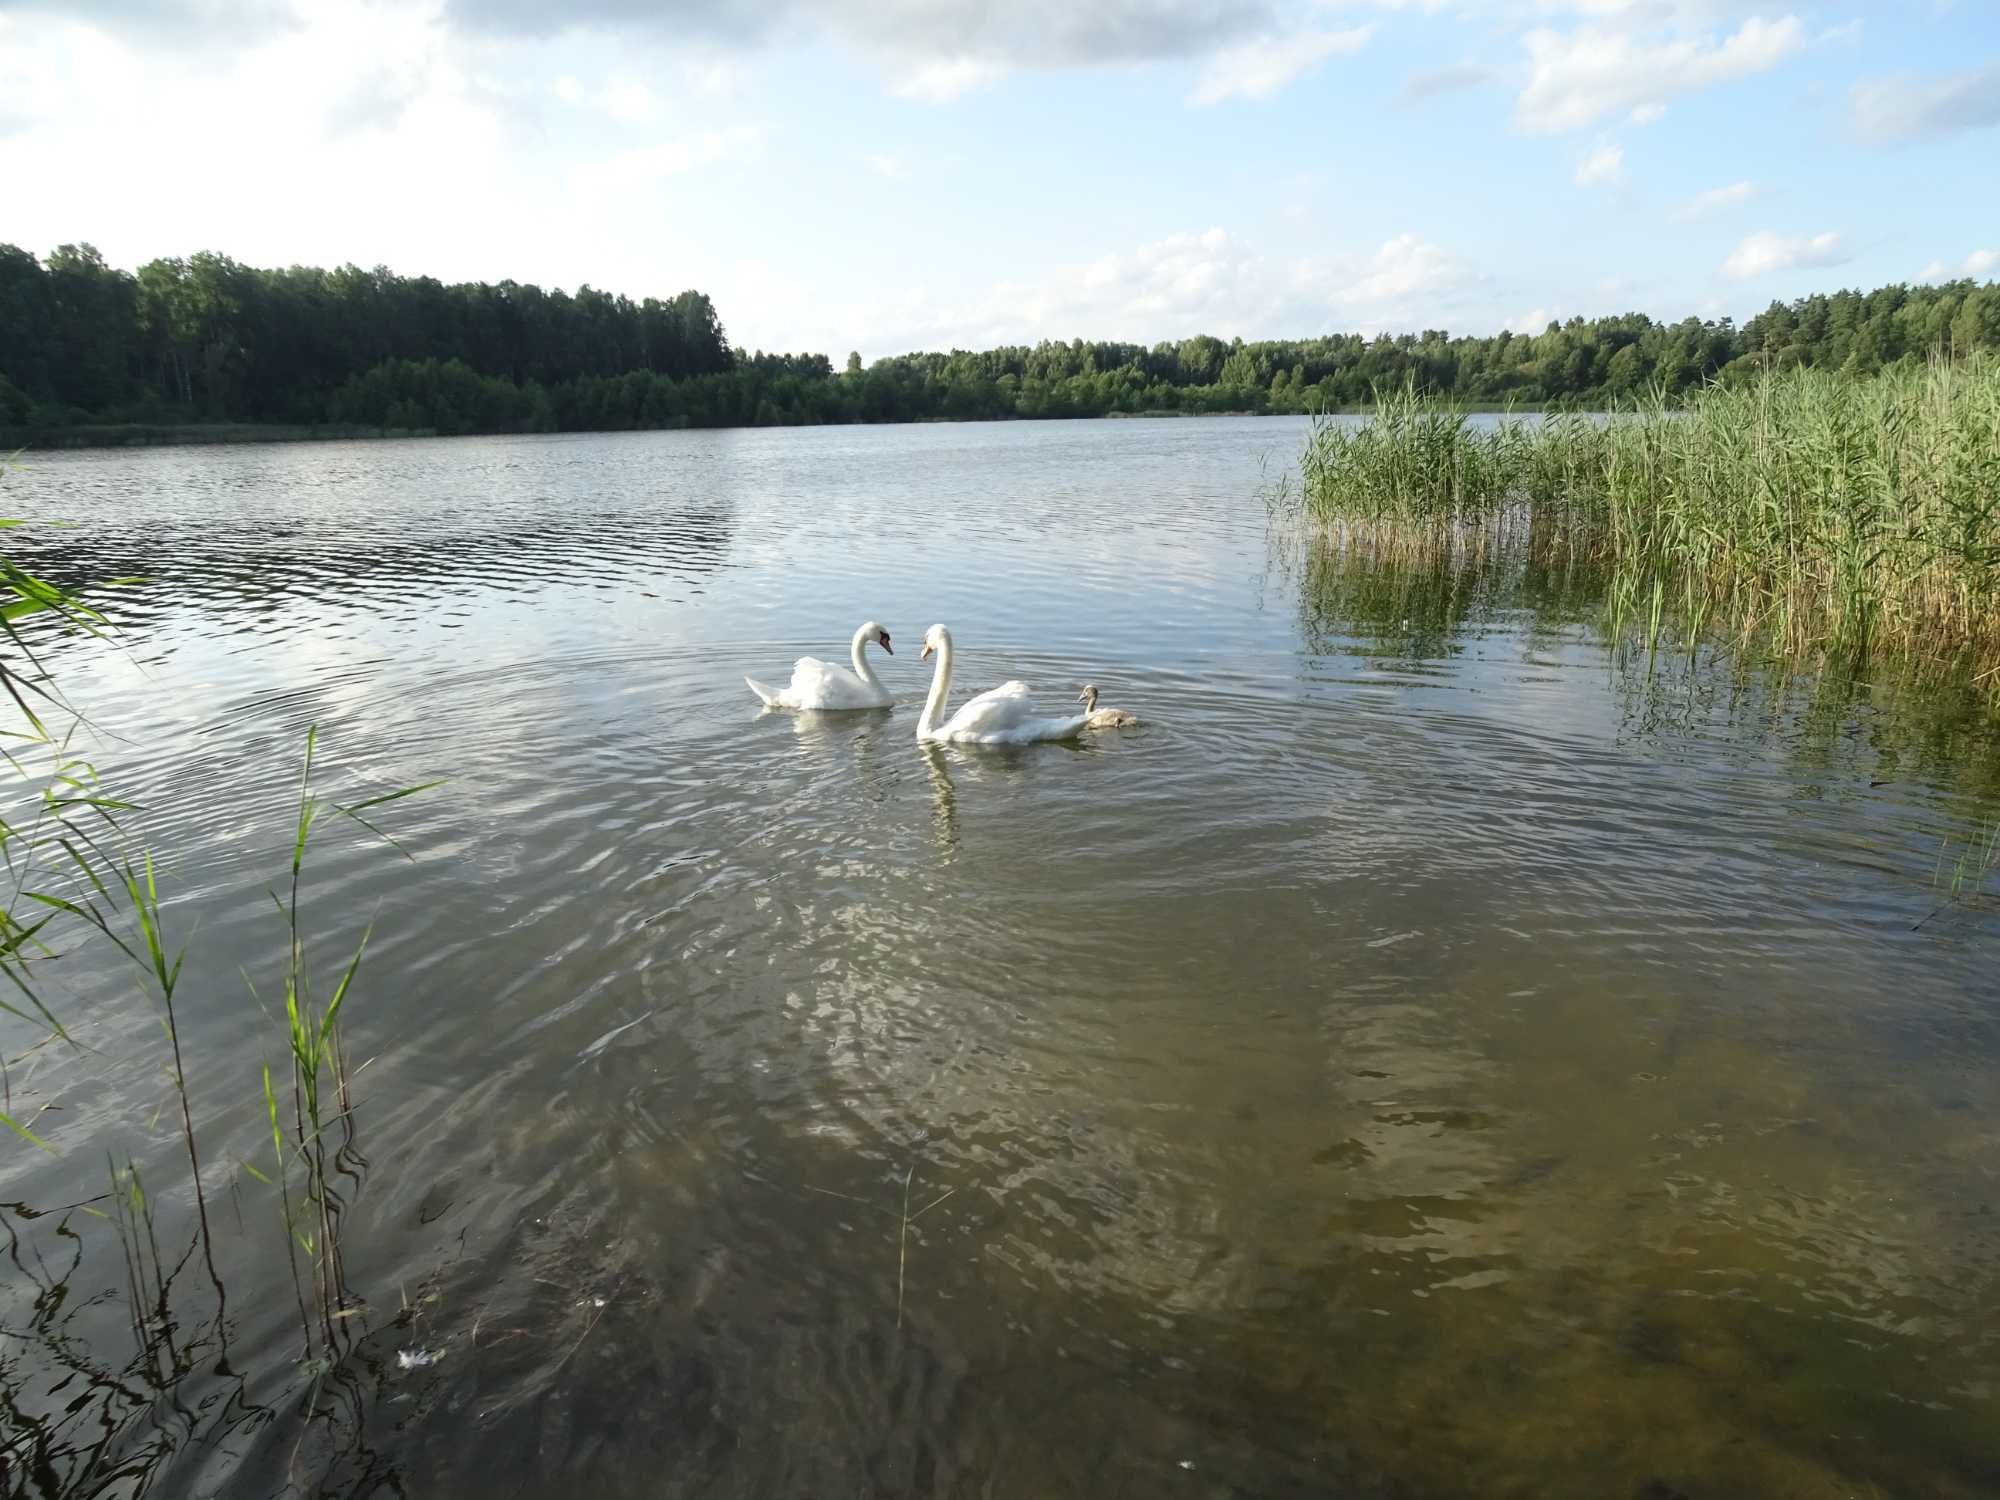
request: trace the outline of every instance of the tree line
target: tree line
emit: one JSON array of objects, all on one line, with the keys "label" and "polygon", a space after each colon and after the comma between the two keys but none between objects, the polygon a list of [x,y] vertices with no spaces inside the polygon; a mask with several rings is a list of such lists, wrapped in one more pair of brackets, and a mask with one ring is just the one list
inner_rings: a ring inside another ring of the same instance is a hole
[{"label": "tree line", "polygon": [[572,294],[513,282],[453,284],[356,267],[256,269],[214,253],[153,261],[132,274],[110,267],[90,245],[62,246],[42,261],[13,245],[0,245],[0,419],[46,423],[223,421],[309,423],[325,421],[337,392],[375,368],[403,361],[454,362],[523,388],[638,372],[678,381],[730,371],[735,360],[712,302],[698,291],[638,303],[584,286]]},{"label": "tree line", "polygon": [[1405,385],[1471,402],[1588,406],[1658,387],[1673,397],[1712,380],[1733,381],[1768,365],[1822,365],[1864,375],[1945,353],[2000,347],[2000,284],[1967,281],[1820,294],[1772,306],[1739,326],[1729,319],[1657,322],[1641,313],[1552,323],[1540,333],[1455,338],[1445,332],[1244,342],[1203,335],[1149,345],[1084,340],[862,360],[735,350],[709,297],[697,291],[639,302],[584,286],[571,293],[512,282],[453,284],[356,267],[255,269],[214,253],[151,262],[134,274],[111,267],[91,245],[62,246],[44,258],[0,244],[0,426],[44,432],[106,424],[275,423],[463,433],[1226,412],[1304,412],[1364,405],[1377,387]]}]

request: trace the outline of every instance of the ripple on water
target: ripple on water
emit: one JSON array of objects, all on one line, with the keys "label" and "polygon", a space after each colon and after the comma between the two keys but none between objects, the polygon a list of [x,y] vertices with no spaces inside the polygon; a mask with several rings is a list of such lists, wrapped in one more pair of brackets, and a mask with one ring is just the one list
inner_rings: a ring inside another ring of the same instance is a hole
[{"label": "ripple on water", "polygon": [[[1966,731],[1857,705],[1866,735],[1659,675],[1642,690],[1613,673],[1579,603],[1522,577],[1445,580],[1275,569],[1255,488],[1259,453],[1297,441],[1297,424],[1183,422],[447,442],[64,456],[35,468],[44,509],[90,523],[30,541],[51,575],[148,574],[126,609],[139,655],[64,641],[54,659],[102,724],[105,778],[138,803],[190,949],[182,1019],[219,1194],[264,1212],[231,1163],[269,1150],[260,1072],[277,1039],[242,977],[268,999],[284,939],[265,889],[284,869],[304,731],[318,725],[323,795],[340,804],[441,776],[446,786],[382,812],[410,862],[329,813],[306,880],[309,959],[329,979],[373,925],[347,1024],[360,1082],[348,1191],[348,1274],[371,1304],[335,1380],[366,1434],[272,1422],[232,1445],[190,1448],[173,1479],[202,1492],[270,1493],[300,1464],[341,1494],[388,1482],[543,1491],[1129,1493],[1200,1482],[1247,1493],[1977,1493],[1992,1478],[2000,1348],[1979,1318],[2000,1266],[1984,1210],[1999,1114],[1989,915],[1963,911],[1921,933],[1939,837],[1961,837],[1984,805]],[[179,1209],[150,1016],[89,952],[69,982],[94,1052],[45,1056],[16,1095],[65,1106],[65,1149],[130,1138]],[[922,628],[945,619],[960,641],[961,695],[1019,675],[1054,709],[1089,679],[1145,720],[1139,729],[1011,752],[916,745]],[[762,713],[742,684],[806,653],[834,657],[865,616],[906,644],[880,666],[897,706],[847,717]],[[264,1399],[298,1402],[295,1311],[275,1256],[230,1259],[237,1361]],[[0,1166],[7,1199],[72,1201],[59,1161]]]}]

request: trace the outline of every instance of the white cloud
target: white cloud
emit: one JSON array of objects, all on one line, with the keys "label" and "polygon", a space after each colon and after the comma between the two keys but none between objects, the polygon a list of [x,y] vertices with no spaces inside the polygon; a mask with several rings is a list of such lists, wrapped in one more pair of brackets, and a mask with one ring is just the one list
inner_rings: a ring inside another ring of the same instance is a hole
[{"label": "white cloud", "polygon": [[1861,82],[1854,87],[1851,100],[1853,129],[1864,140],[1876,143],[1902,142],[2000,125],[2000,61],[1972,70],[1928,79],[1906,75]]},{"label": "white cloud", "polygon": [[1371,257],[1349,269],[1336,264],[1325,267],[1319,276],[1333,287],[1334,305],[1352,308],[1364,330],[1373,333],[1389,326],[1382,319],[1392,312],[1406,315],[1416,297],[1454,293],[1480,279],[1459,257],[1409,231],[1384,243]]},{"label": "white cloud", "polygon": [[1831,231],[1809,236],[1786,237],[1770,231],[1761,231],[1747,236],[1726,259],[1721,268],[1722,274],[1732,280],[1743,280],[1784,270],[1839,265],[1849,258],[1841,235]]},{"label": "white cloud", "polygon": [[1257,39],[1222,49],[1207,62],[1189,98],[1191,103],[1208,105],[1239,97],[1258,101],[1277,93],[1334,55],[1351,55],[1366,46],[1374,30],[1370,25],[1340,30],[1309,32],[1291,36]]},{"label": "white cloud", "polygon": [[[1342,35],[1313,29],[1318,0],[1014,0],[1004,6],[983,0],[595,0],[549,5],[542,0],[438,0],[449,20],[469,35],[488,37],[546,36],[592,32],[653,36],[677,45],[690,42],[745,51],[765,46],[839,44],[870,59],[885,71],[896,94],[944,102],[1015,71],[1125,66],[1163,62],[1202,62],[1244,83],[1217,96],[1259,97],[1264,78],[1281,72],[1287,81],[1329,55],[1327,38]],[[207,5],[245,3],[249,0],[158,0],[162,3]],[[137,0],[70,0],[81,4],[130,5]]]},{"label": "white cloud", "polygon": [[1574,181],[1578,187],[1586,189],[1622,186],[1626,180],[1623,148],[1615,143],[1604,143],[1595,147],[1580,160],[1574,172]]},{"label": "white cloud", "polygon": [[696,98],[715,99],[729,98],[742,91],[745,81],[745,67],[739,59],[720,54],[708,55],[687,54],[679,60],[679,70],[686,88]]},{"label": "white cloud", "polygon": [[886,178],[896,178],[904,176],[907,170],[905,162],[901,157],[891,153],[876,153],[866,157],[866,163],[871,171]]},{"label": "white cloud", "polygon": [[1705,190],[1678,204],[1670,211],[1670,217],[1681,222],[1691,222],[1713,217],[1749,202],[1758,195],[1759,190],[1753,181],[1741,180],[1727,185]]},{"label": "white cloud", "polygon": [[[566,106],[594,112],[622,125],[635,126],[655,123],[670,113],[668,102],[653,84],[626,71],[614,71],[593,87],[569,72],[557,76],[552,86],[553,95]],[[678,86],[667,91],[707,98],[720,97],[735,91],[739,81],[739,67],[725,59],[715,58],[697,61],[682,58],[663,70],[672,74]]]},{"label": "white cloud", "polygon": [[1632,123],[1643,126],[1656,123],[1666,116],[1667,108],[1664,103],[1652,102],[1638,106],[1631,110],[1629,117]]},{"label": "white cloud", "polygon": [[[1525,37],[1530,75],[1515,104],[1515,123],[1529,131],[1548,133],[1584,127],[1614,113],[1639,114],[1663,107],[1681,95],[1769,70],[1803,47],[1806,29],[1795,16],[1771,21],[1753,16],[1720,42],[1704,36],[1662,35],[1621,24],[1590,24],[1568,33],[1538,27]],[[1629,0],[1607,0],[1589,9],[1591,14],[1619,20],[1641,9]]]},{"label": "white cloud", "polygon": [[961,56],[947,59],[928,60],[917,64],[904,73],[893,85],[893,92],[902,97],[933,102],[949,102],[995,81],[1006,73],[1006,67],[996,62]]},{"label": "white cloud", "polygon": [[606,160],[583,169],[578,175],[578,186],[587,193],[626,192],[653,184],[698,167],[744,156],[762,141],[764,133],[761,127],[745,125],[710,131],[618,152]]},{"label": "white cloud", "polygon": [[788,347],[864,350],[870,357],[916,349],[970,347],[1081,337],[1151,342],[1207,332],[1226,339],[1357,331],[1366,334],[1474,321],[1485,314],[1468,306],[1487,280],[1462,258],[1414,233],[1398,234],[1366,252],[1294,259],[1266,255],[1218,226],[1204,231],[1173,234],[1132,249],[954,295],[917,285],[885,299],[834,305],[787,290],[775,269],[757,269],[722,300],[758,303],[783,320]]},{"label": "white cloud", "polygon": [[1966,279],[1987,279],[2000,270],[2000,249],[1985,248],[1974,250],[1956,265],[1949,265],[1941,260],[1933,260],[1918,277],[1919,281],[1929,283]]},{"label": "white cloud", "polygon": [[[445,13],[467,32],[483,35],[544,36],[579,30],[643,33],[746,47],[818,34],[871,49],[880,48],[926,58],[983,57],[1014,67],[1114,64],[1193,56],[1271,30],[1274,7],[1266,0],[1144,0],[1140,3],[1077,4],[1072,0],[1017,0],[1000,7],[987,0],[913,0],[884,4],[877,0],[573,0],[556,7],[539,0],[442,0]],[[209,9],[245,0],[152,0]],[[69,0],[76,3],[130,8],[146,0]]]},{"label": "white cloud", "polygon": [[645,84],[628,77],[616,77],[608,81],[597,101],[599,107],[613,119],[626,124],[643,124],[655,119],[661,112],[660,102]]},{"label": "white cloud", "polygon": [[[517,258],[534,265],[542,225],[523,226],[514,166],[536,111],[547,107],[546,84],[513,86],[490,76],[434,15],[342,0],[325,0],[284,26],[252,27],[227,48],[166,47],[147,34],[106,30],[63,17],[0,14],[0,96],[27,124],[0,144],[9,238],[44,246],[87,236],[121,266],[211,246],[254,264],[394,260],[413,269],[445,271],[471,236],[495,246],[516,235]],[[166,118],[188,139],[228,140],[233,169],[260,183],[255,194],[188,194],[131,143],[156,138]],[[77,161],[95,163],[93,181],[78,181]]]},{"label": "white cloud", "polygon": [[1493,80],[1495,75],[1492,69],[1480,64],[1462,63],[1413,73],[1406,76],[1399,91],[1399,101],[1410,104],[1448,94],[1477,88]]}]

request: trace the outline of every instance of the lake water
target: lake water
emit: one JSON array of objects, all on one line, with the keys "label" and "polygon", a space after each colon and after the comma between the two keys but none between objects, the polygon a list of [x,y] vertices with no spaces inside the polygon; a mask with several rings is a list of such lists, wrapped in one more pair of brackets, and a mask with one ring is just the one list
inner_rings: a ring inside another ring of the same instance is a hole
[{"label": "lake water", "polygon": [[[217,1277],[190,1248],[193,1203],[155,1010],[101,941],[49,969],[77,1049],[0,1014],[9,1103],[57,1152],[0,1139],[0,1405],[7,1495],[1053,1496],[1977,1496],[2000,1488],[2000,918],[1989,900],[1950,902],[1939,872],[2000,809],[2000,740],[1975,711],[1871,682],[1784,682],[1714,660],[1614,660],[1590,584],[1503,556],[1414,563],[1322,553],[1273,528],[1259,487],[1296,459],[1303,423],[1242,419],[588,436],[40,455],[5,481],[9,513],[78,523],[9,534],[17,555],[63,582],[130,573],[114,642],[56,641],[46,659],[96,728],[87,748],[157,864],[171,932],[192,938],[178,1014],[204,1159]],[[316,838],[301,902],[322,992],[374,924],[345,1018],[356,1093],[338,1172],[348,1316],[333,1359],[309,1358],[274,1192],[260,1067],[284,1061],[277,1004],[286,942],[267,890],[285,874],[301,750],[315,724],[321,789],[339,802],[442,776],[447,785],[378,811],[410,860],[332,817]],[[961,695],[1018,675],[1054,709],[1090,679],[1143,726],[1028,751],[924,750],[914,740],[930,623],[953,627]],[[831,718],[761,712],[742,682],[844,647],[865,617],[893,632],[893,711]],[[170,1294],[134,1317],[113,1225],[66,1206],[105,1193],[109,1151],[142,1167]]]}]

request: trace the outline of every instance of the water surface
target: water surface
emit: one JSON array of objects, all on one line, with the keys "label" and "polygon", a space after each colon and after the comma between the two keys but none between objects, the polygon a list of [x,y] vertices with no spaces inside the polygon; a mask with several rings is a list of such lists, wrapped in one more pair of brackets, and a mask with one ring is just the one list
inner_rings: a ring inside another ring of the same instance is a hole
[{"label": "water surface", "polygon": [[[0,1016],[13,1101],[61,1154],[0,1146],[0,1202],[18,1272],[0,1294],[0,1387],[46,1468],[10,1454],[9,1493],[796,1495],[1975,1496],[2000,1488],[2000,998],[1990,905],[1939,906],[1938,860],[2000,808],[1992,721],[1870,680],[1786,682],[1712,658],[1635,665],[1606,650],[1591,580],[1499,557],[1420,562],[1323,554],[1272,531],[1259,485],[1296,456],[1303,423],[1244,419],[588,436],[48,455],[7,480],[13,511],[78,523],[28,535],[34,566],[65,581],[132,573],[117,639],[51,648],[107,784],[134,801],[190,955],[180,1008],[227,1305],[191,1259],[173,1281],[174,1355],[139,1378],[117,1237],[63,1206],[102,1192],[109,1149],[143,1164],[172,1270],[192,1211],[153,1012],[101,950],[65,960],[63,999],[82,1048],[21,1053],[35,1034]],[[283,1044],[265,1011],[284,945],[273,907],[307,726],[319,726],[322,787],[340,801],[441,776],[448,785],[386,812],[411,861],[349,829],[328,834],[307,873],[308,953],[329,977],[374,924],[347,1025],[359,1069],[342,1241],[356,1315],[332,1364],[307,1364],[272,1197],[240,1164],[270,1165],[259,1069]],[[963,692],[1021,676],[1054,708],[1091,679],[1144,726],[1028,751],[919,748],[922,630],[953,627]],[[843,646],[864,617],[892,630],[894,711],[836,717],[762,713],[741,681]]]}]

